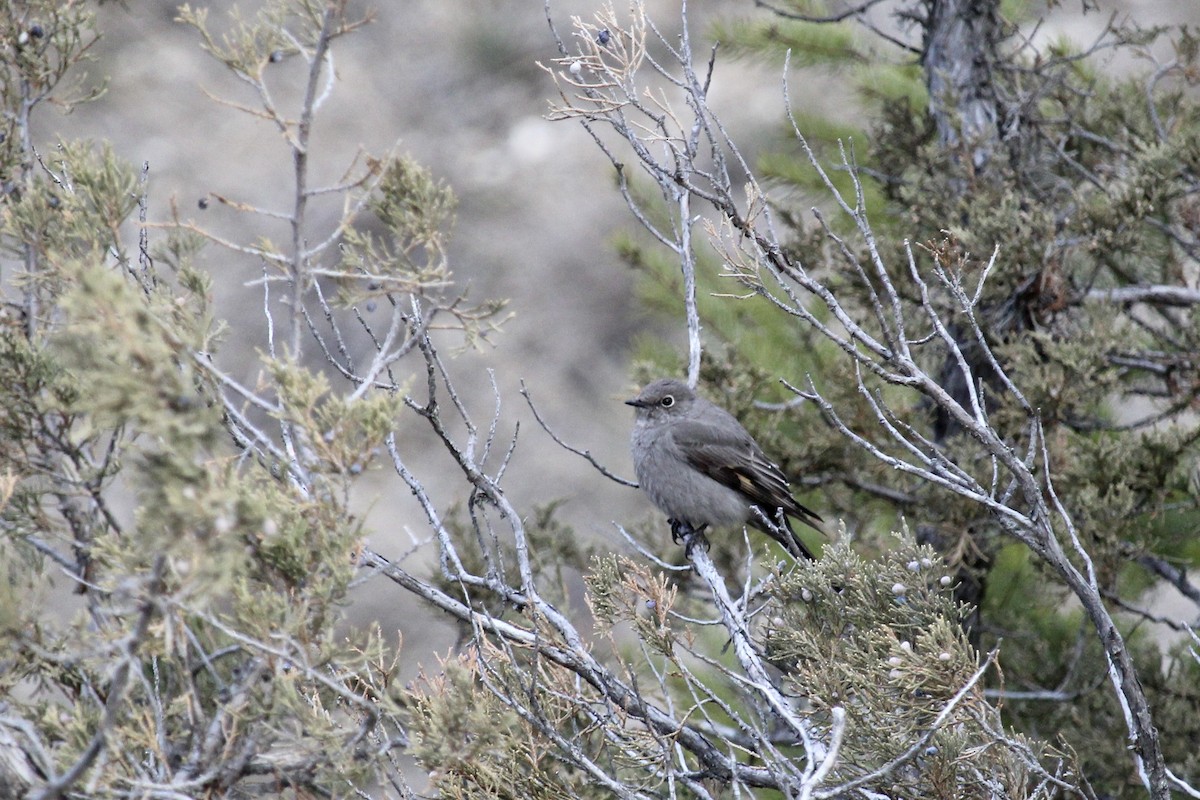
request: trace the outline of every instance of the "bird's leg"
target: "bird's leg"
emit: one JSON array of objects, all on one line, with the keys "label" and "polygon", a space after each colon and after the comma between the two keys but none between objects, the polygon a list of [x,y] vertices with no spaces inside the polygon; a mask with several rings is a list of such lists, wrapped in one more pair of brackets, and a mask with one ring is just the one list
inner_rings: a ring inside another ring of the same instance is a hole
[{"label": "bird's leg", "polygon": [[683,543],[685,548],[685,555],[690,556],[694,546],[701,544],[706,551],[710,549],[710,545],[704,533],[707,525],[695,527],[684,521],[672,518],[668,520],[671,527],[672,539],[675,544]]}]

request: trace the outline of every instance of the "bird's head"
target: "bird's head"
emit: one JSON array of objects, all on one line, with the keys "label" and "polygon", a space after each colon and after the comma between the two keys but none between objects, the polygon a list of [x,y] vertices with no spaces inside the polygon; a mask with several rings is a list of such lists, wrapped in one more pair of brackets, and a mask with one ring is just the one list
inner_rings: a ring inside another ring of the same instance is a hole
[{"label": "bird's head", "polygon": [[637,396],[624,402],[637,409],[638,418],[668,418],[684,414],[695,400],[696,396],[693,390],[682,381],[664,378],[656,380],[645,386]]}]

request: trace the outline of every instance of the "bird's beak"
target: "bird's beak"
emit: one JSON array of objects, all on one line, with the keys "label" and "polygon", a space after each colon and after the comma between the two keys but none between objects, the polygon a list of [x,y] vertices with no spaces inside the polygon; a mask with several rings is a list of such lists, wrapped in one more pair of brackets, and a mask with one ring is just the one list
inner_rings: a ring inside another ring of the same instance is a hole
[{"label": "bird's beak", "polygon": [[624,401],[625,404],[631,406],[638,408],[643,408],[648,404],[640,398],[635,397],[631,399]]}]

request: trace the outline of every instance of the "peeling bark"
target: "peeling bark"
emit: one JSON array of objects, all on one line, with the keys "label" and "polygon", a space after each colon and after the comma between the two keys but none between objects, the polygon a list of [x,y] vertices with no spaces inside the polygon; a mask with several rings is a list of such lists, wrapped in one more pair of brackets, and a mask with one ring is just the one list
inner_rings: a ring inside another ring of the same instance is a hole
[{"label": "peeling bark", "polygon": [[930,112],[934,118],[939,138],[948,150],[969,164],[971,173],[983,172],[992,157],[999,140],[997,103],[991,76],[1001,32],[998,0],[928,0],[922,61],[930,97]]}]

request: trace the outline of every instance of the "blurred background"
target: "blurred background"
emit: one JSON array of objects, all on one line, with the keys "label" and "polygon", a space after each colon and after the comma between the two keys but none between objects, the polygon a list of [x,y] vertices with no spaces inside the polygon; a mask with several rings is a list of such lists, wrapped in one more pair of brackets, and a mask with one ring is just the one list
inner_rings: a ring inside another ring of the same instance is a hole
[{"label": "blurred background", "polygon": [[[615,473],[633,476],[626,443],[632,414],[621,402],[634,391],[629,369],[633,342],[641,334],[683,343],[681,332],[639,307],[635,275],[619,260],[613,238],[634,225],[614,185],[612,168],[579,125],[544,120],[554,83],[536,64],[558,56],[542,5],[528,0],[413,0],[358,6],[375,21],[333,49],[338,82],[316,123],[312,151],[317,182],[335,183],[360,151],[380,154],[394,148],[415,158],[448,184],[460,199],[449,251],[456,279],[476,301],[504,297],[513,316],[484,348],[453,361],[451,372],[481,426],[493,411],[489,368],[500,390],[503,437],[520,424],[520,441],[505,484],[518,510],[561,499],[560,519],[601,547],[624,548],[611,522],[634,523],[651,515],[651,506],[634,490],[609,482],[582,460],[560,449],[540,430],[518,392],[523,380],[548,423],[571,445],[589,450]],[[43,111],[38,136],[44,147],[59,138],[109,140],[121,158],[149,166],[149,216],[158,222],[169,219],[172,209],[233,240],[282,239],[285,231],[210,201],[203,210],[198,201],[213,194],[279,211],[290,210],[290,154],[271,125],[219,104],[209,95],[252,105],[250,92],[203,52],[197,32],[176,22],[175,0],[103,5],[90,80],[108,77],[107,96],[68,115]],[[756,142],[781,134],[783,119],[780,69],[732,59],[718,61],[712,103],[753,164]],[[209,246],[203,261],[215,278],[217,311],[231,326],[219,360],[235,377],[253,383],[262,346],[260,290],[245,285],[261,275],[259,263]],[[410,671],[453,644],[453,632],[384,580],[359,587],[349,609],[354,622],[379,621],[385,631],[402,629]],[[1050,10],[1027,9],[1030,18],[1046,17],[1036,35],[1091,42],[1115,13],[1149,24],[1200,20],[1200,5],[1153,0],[1100,3],[1065,2]],[[359,482],[357,499],[375,550],[396,557],[425,534],[424,520],[410,494],[396,476],[379,467]],[[416,425],[402,431],[405,456],[442,509],[466,499],[456,471],[434,440]],[[845,121],[857,114],[855,99],[836,74],[811,69],[791,75],[792,102]],[[704,33],[713,19],[765,13],[750,0],[693,0],[688,5],[697,50],[710,45]],[[591,19],[597,3],[554,0],[550,9],[561,35],[569,35],[571,15]],[[277,103],[286,109],[298,105],[299,65],[281,64]],[[664,33],[678,29],[679,2],[651,0],[646,5]],[[341,205],[316,206],[313,219],[319,231],[334,225]],[[232,3],[211,2],[210,23],[219,32]],[[416,556],[430,563],[431,546]],[[1113,71],[1131,66],[1110,60]]]}]

